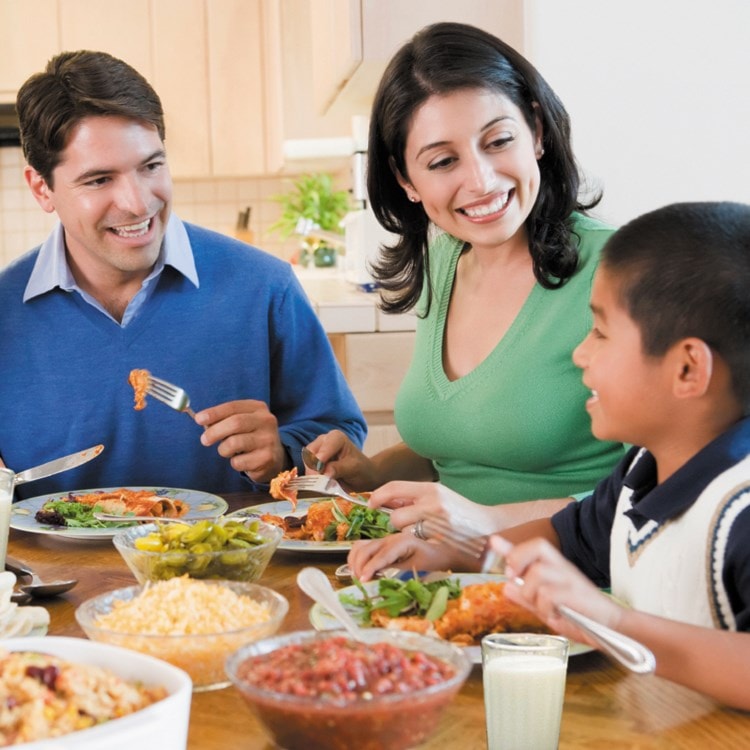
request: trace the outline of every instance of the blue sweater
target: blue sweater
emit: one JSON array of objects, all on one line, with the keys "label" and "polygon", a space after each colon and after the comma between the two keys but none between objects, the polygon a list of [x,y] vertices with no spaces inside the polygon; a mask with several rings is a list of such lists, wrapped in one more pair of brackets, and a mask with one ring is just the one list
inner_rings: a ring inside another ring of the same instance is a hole
[{"label": "blue sweater", "polygon": [[185,415],[149,398],[147,409],[135,412],[128,373],[139,367],[186,389],[195,411],[239,398],[265,401],[278,420],[281,439],[299,466],[299,449],[319,434],[339,427],[361,446],[366,433],[365,422],[337,364],[328,341],[289,264],[228,237],[186,223],[201,288],[167,265],[153,295],[129,326],[121,327],[81,299],[80,295],[58,289],[24,303],[21,299],[39,249],[27,254],[0,273],[0,455],[7,466],[17,471],[102,442],[105,452],[85,466],[17,488],[19,498],[66,490],[127,485],[150,485],[227,492],[251,489],[253,484],[217,453],[216,446],[205,447],[199,442],[202,428]]}]

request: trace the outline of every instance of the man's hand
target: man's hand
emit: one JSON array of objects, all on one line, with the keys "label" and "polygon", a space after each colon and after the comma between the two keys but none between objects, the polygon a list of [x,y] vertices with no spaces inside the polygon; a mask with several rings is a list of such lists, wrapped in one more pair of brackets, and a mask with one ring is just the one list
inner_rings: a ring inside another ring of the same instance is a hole
[{"label": "man's hand", "polygon": [[286,452],[280,440],[277,420],[264,402],[253,400],[238,400],[217,405],[196,413],[196,422],[205,428],[201,438],[202,444],[206,446],[217,444],[217,450],[220,455],[228,459],[235,470],[247,473],[254,482],[266,483],[284,469],[287,459]]}]

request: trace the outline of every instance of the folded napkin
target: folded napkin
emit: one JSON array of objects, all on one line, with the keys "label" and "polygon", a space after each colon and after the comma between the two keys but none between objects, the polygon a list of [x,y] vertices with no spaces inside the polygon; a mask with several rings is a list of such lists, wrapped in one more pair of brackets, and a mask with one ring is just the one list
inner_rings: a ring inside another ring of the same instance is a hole
[{"label": "folded napkin", "polygon": [[42,629],[45,634],[50,620],[49,613],[45,608],[36,606],[21,606],[10,600],[17,580],[15,575],[9,571],[2,571],[0,575],[0,638],[6,638],[19,637],[31,634]]}]

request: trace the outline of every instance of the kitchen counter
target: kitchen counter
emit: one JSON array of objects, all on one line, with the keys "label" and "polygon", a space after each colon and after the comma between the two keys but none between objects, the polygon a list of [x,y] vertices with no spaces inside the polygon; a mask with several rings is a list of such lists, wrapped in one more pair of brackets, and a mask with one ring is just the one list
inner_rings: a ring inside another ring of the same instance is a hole
[{"label": "kitchen counter", "polygon": [[366,292],[346,280],[338,269],[305,268],[293,266],[296,273],[327,334],[413,331],[416,327],[416,315],[412,312],[401,314],[385,314],[377,307],[379,299],[377,292]]}]

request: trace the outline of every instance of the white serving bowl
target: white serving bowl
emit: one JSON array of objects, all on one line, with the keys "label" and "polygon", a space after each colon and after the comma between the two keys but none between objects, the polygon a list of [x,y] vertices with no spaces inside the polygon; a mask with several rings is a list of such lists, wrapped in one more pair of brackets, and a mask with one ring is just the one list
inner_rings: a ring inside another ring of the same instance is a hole
[{"label": "white serving bowl", "polygon": [[138,747],[164,750],[182,750],[186,749],[192,690],[192,681],[185,672],[161,660],[125,649],[80,638],[48,636],[6,639],[0,642],[0,647],[8,651],[36,651],[50,654],[74,663],[97,666],[111,671],[124,679],[164,687],[169,693],[166,698],[136,712],[102,724],[55,738],[31,742],[18,746],[28,750],[131,750]]}]

